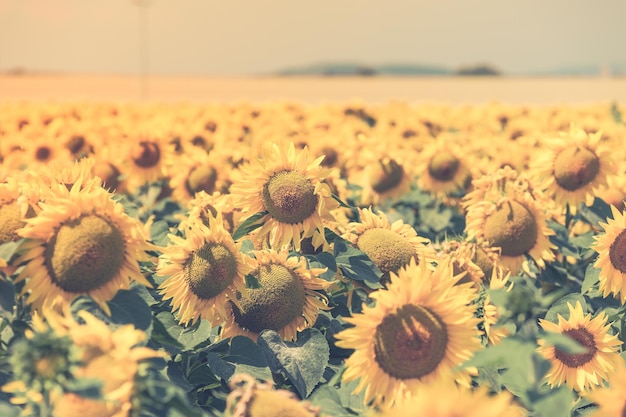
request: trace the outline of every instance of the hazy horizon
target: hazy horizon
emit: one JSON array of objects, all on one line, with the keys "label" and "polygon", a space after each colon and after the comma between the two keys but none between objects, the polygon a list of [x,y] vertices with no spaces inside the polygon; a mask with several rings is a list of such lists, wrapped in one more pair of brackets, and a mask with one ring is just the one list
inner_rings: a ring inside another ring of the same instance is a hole
[{"label": "hazy horizon", "polygon": [[486,62],[508,75],[529,74],[567,68],[616,65],[626,67],[624,52],[626,4],[623,0],[607,0],[600,3],[578,0],[503,2],[492,0],[462,1],[390,0],[383,2],[349,0],[303,3],[286,0],[269,0],[265,2],[224,2],[217,0],[150,1],[148,7],[139,8],[129,0],[102,2],[79,0],[0,0],[0,71],[22,68],[31,71],[133,75],[147,72],[154,75],[229,76],[270,74],[284,69],[326,63],[349,62],[367,65],[408,64],[442,67],[453,69]]}]

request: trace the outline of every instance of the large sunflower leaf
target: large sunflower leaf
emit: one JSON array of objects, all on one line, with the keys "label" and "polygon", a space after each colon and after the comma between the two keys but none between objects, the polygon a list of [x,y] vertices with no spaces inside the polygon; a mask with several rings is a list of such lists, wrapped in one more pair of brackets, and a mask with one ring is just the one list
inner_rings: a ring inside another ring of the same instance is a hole
[{"label": "large sunflower leaf", "polygon": [[566,417],[571,417],[571,406],[574,402],[574,394],[570,388],[566,386],[561,386],[561,387],[548,390],[545,392],[536,392],[530,394],[530,402],[537,416]]},{"label": "large sunflower leaf", "polygon": [[315,255],[305,255],[308,261],[311,268],[327,268],[326,272],[319,275],[319,277],[330,281],[330,280],[334,279],[337,273],[337,264],[335,258],[332,254],[326,252],[322,252]]},{"label": "large sunflower leaf", "polygon": [[592,205],[587,207],[585,204],[580,204],[579,210],[580,216],[590,224],[596,227],[601,227],[599,223],[606,223],[608,218],[612,218],[612,214],[611,210],[610,205],[605,202],[596,196]]},{"label": "large sunflower leaf", "polygon": [[212,335],[212,330],[210,324],[205,320],[196,321],[193,325],[187,327],[183,327],[178,324],[170,311],[161,311],[155,317],[155,328],[153,338],[164,346],[168,346],[185,351],[189,351],[202,344]]},{"label": "large sunflower leaf", "polygon": [[337,267],[340,268],[344,275],[351,279],[364,282],[370,288],[375,289],[382,288],[380,281],[382,273],[366,254],[358,249],[347,245],[346,241],[342,239],[337,239],[334,243],[334,253]]},{"label": "large sunflower leaf", "polygon": [[4,416],[5,417],[18,417],[24,414],[21,414],[22,409],[20,407],[16,406],[13,405],[6,402],[2,402],[1,404],[0,402],[0,415]]},{"label": "large sunflower leaf", "polygon": [[569,312],[568,303],[573,307],[575,306],[577,301],[581,304],[584,313],[587,311],[587,306],[586,301],[583,295],[579,293],[570,293],[559,299],[548,309],[545,316],[545,320],[547,320],[556,323],[558,322],[558,315],[559,315],[566,319],[569,318]]},{"label": "large sunflower leaf", "polygon": [[298,334],[297,342],[284,342],[279,334],[272,330],[264,330],[259,334],[258,345],[266,358],[270,368],[275,373],[284,372],[288,378],[293,384],[302,398],[306,398],[320,381],[329,359],[330,348],[323,334],[318,329],[307,329]]},{"label": "large sunflower leaf", "polygon": [[110,316],[103,311],[94,300],[87,296],[79,296],[72,302],[71,307],[73,314],[85,309],[99,319],[108,324],[122,325],[127,324],[133,324],[136,328],[145,331],[150,337],[152,322],[153,319],[151,309],[141,295],[139,287],[133,287],[128,290],[118,290],[114,298],[107,302],[110,312]]},{"label": "large sunflower leaf", "polygon": [[267,211],[263,211],[255,214],[249,217],[243,222],[242,222],[234,232],[232,236],[235,241],[236,241],[242,238],[263,225],[259,220],[269,213]]},{"label": "large sunflower leaf", "polygon": [[599,281],[599,277],[600,269],[595,268],[591,263],[586,269],[584,278],[581,289],[581,294],[585,294],[595,286]]},{"label": "large sunflower leaf", "polygon": [[169,224],[165,221],[161,220],[157,220],[157,221],[153,223],[150,229],[150,237],[151,241],[157,245],[165,247],[170,241],[169,236],[168,236],[170,232],[170,228]]},{"label": "large sunflower leaf", "polygon": [[0,258],[8,262],[9,262],[19,248],[22,242],[22,238],[21,240],[8,242],[0,245]]},{"label": "large sunflower leaf", "polygon": [[309,400],[314,405],[319,407],[324,415],[331,415],[334,417],[350,417],[358,415],[360,414],[349,409],[343,406],[341,400],[338,389],[327,384],[321,386],[313,392]]},{"label": "large sunflower leaf", "polygon": [[231,339],[229,351],[227,355],[223,355],[213,352],[207,352],[207,364],[213,373],[217,376],[227,381],[235,374],[246,373],[258,379],[268,381],[273,381],[272,374],[264,355],[260,348],[250,338],[243,336],[236,336]]}]

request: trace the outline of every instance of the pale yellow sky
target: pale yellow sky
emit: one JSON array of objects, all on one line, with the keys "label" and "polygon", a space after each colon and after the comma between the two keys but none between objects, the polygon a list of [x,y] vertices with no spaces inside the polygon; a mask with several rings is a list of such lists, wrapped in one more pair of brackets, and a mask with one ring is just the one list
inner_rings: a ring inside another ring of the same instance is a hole
[{"label": "pale yellow sky", "polygon": [[[619,64],[626,69],[626,0],[527,0],[523,1],[489,0],[324,0],[308,1],[286,0],[152,0],[147,12],[148,69],[151,74],[174,75],[226,75],[265,74],[279,69],[322,62],[358,62],[366,64],[395,63],[421,63],[456,68],[463,65],[484,62],[491,63],[506,73],[515,74],[589,65]],[[0,70],[22,67],[31,70],[135,74],[142,71],[139,9],[129,0],[0,0]]]}]

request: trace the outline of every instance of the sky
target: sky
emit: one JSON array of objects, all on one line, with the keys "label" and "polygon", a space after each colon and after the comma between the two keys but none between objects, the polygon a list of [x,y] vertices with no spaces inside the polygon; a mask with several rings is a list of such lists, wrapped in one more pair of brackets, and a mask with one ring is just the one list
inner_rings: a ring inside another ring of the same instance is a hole
[{"label": "sky", "polygon": [[[156,75],[224,75],[233,76],[271,73],[278,70],[323,62],[356,62],[370,65],[396,63],[424,64],[453,68],[486,62],[507,74],[518,74],[589,65],[626,64],[626,0],[318,0],[310,1],[286,0],[0,0],[0,71],[18,68],[40,71],[111,74],[139,74],[143,71]],[[138,7],[136,1],[149,2],[147,7]]]}]

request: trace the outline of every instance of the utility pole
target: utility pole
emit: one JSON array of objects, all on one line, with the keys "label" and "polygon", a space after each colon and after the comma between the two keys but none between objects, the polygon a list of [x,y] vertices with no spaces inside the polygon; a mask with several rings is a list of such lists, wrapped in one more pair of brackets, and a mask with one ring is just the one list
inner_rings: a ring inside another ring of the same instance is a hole
[{"label": "utility pole", "polygon": [[140,90],[141,98],[145,100],[149,99],[149,31],[148,8],[152,4],[152,0],[132,0],[132,3],[138,7],[138,29],[139,51],[140,79]]}]

